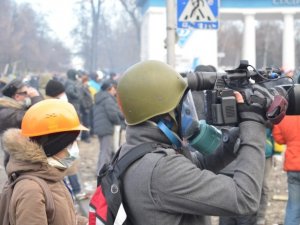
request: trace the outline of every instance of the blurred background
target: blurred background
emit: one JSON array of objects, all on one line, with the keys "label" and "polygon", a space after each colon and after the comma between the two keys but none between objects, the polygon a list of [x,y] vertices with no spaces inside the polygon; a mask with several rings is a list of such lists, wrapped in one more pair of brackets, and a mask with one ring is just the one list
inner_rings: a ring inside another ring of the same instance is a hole
[{"label": "blurred background", "polygon": [[[300,25],[299,18],[300,5],[299,1],[261,0],[252,1],[246,0],[233,1],[229,0],[208,0],[204,1],[180,0],[55,0],[49,1],[41,0],[0,0],[0,72],[2,76],[25,74],[64,73],[69,68],[82,69],[88,71],[96,71],[100,70],[107,74],[112,72],[121,73],[127,68],[138,61],[146,59],[158,59],[164,61],[168,61],[168,54],[175,54],[171,63],[181,72],[194,69],[197,64],[210,64],[220,68],[235,68],[239,63],[239,59],[248,59],[251,64],[259,68],[269,66],[283,67],[284,70],[297,70],[300,65]],[[210,15],[214,18],[199,18],[201,6],[204,14]],[[175,34],[175,43],[170,43],[170,30]],[[205,2],[207,11],[200,5]],[[170,47],[174,48],[174,52],[168,53]],[[172,17],[174,21],[167,20],[167,16]]]}]

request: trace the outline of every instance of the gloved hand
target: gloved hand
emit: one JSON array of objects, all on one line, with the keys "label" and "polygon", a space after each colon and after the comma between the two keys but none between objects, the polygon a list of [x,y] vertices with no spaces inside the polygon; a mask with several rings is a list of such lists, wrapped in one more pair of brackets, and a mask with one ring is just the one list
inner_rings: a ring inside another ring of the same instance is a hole
[{"label": "gloved hand", "polygon": [[275,94],[276,90],[274,88],[274,93],[271,94],[269,90],[259,85],[255,84],[252,86],[252,90],[246,90],[245,93],[246,102],[242,103],[238,103],[237,105],[239,116],[241,122],[246,121],[255,121],[264,124],[267,119],[266,117],[266,113],[269,107],[272,103],[274,99],[274,95],[272,94]]},{"label": "gloved hand", "polygon": [[257,84],[255,84],[252,86],[253,94],[250,99],[250,101],[251,99],[253,104],[259,104],[258,106],[262,107],[263,109],[267,110],[272,103],[275,95],[279,95],[278,91],[276,89],[272,88],[268,89],[261,86]]}]

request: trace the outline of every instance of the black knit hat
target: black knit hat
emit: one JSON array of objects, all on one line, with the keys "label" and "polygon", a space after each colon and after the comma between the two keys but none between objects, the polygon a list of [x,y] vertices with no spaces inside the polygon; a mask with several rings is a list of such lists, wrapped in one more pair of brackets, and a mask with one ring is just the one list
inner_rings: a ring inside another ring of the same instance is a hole
[{"label": "black knit hat", "polygon": [[79,134],[81,132],[79,131],[69,131],[67,132],[62,132],[45,135],[40,136],[32,137],[30,139],[40,145],[43,149],[47,157],[53,156],[54,155],[61,151],[70,144],[74,142]]},{"label": "black knit hat", "polygon": [[2,93],[4,96],[11,97],[15,95],[18,89],[19,89],[26,85],[23,83],[21,79],[15,79],[13,80],[4,86],[2,90]]},{"label": "black knit hat", "polygon": [[58,81],[54,80],[49,80],[47,84],[46,85],[45,90],[45,94],[48,96],[52,97],[56,97],[62,93],[65,92],[65,89],[63,84]]}]

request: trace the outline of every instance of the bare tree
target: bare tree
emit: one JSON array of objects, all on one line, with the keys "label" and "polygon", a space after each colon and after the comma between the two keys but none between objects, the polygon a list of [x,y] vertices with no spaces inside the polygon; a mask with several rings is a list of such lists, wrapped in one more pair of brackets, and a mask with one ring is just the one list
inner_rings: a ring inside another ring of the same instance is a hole
[{"label": "bare tree", "polygon": [[90,5],[86,4],[87,0],[80,0],[76,2],[76,7],[74,8],[75,12],[74,14],[77,15],[78,23],[78,24],[71,32],[75,45],[73,51],[74,54],[84,59],[85,63],[85,68],[91,70],[92,66],[91,61],[91,48],[92,50],[91,38],[92,34],[91,29],[92,25],[90,9]]},{"label": "bare tree", "polygon": [[140,16],[138,7],[133,0],[125,1],[115,0],[90,1],[80,0],[77,12],[79,24],[73,31],[74,37],[79,47],[77,53],[84,59],[86,68],[91,71],[93,70],[100,69],[104,70],[107,72],[115,71],[114,72],[122,71],[139,59],[140,49]]},{"label": "bare tree", "polygon": [[98,69],[99,48],[99,44],[101,37],[99,37],[100,24],[101,14],[101,6],[105,0],[82,0],[77,2],[79,9],[77,9],[78,21],[78,25],[72,32],[76,41],[78,49],[76,49],[78,55],[84,58],[86,68],[91,71],[94,71]]},{"label": "bare tree", "polygon": [[137,5],[136,2],[138,1],[134,0],[119,0],[131,19],[132,23],[133,23],[136,30],[136,35],[138,38],[138,43],[140,46],[141,30],[141,16],[140,9]]},{"label": "bare tree", "polygon": [[[100,42],[99,46],[101,50],[101,54],[99,56],[99,66],[107,72],[118,72],[123,71],[129,66],[139,60],[140,52],[140,43],[139,36],[140,34],[136,32],[136,27],[132,21],[132,19],[126,11],[124,13],[124,7],[121,5],[119,0],[115,0],[117,1],[106,2],[107,4],[103,8],[103,12],[100,20],[101,22],[100,26],[101,34]],[[133,4],[129,6],[133,8]]]},{"label": "bare tree", "polygon": [[97,69],[98,55],[99,29],[99,24],[101,8],[101,4],[103,3],[103,0],[90,0],[91,7],[92,23],[92,28],[91,43],[91,47],[90,70],[93,71]]},{"label": "bare tree", "polygon": [[0,39],[1,43],[0,48],[0,67],[1,71],[9,65],[18,70],[18,72],[31,71],[38,71],[55,70],[59,71],[65,69],[62,65],[68,64],[70,60],[70,52],[62,45],[60,41],[54,39],[49,36],[50,29],[48,27],[42,15],[39,14],[33,10],[29,4],[22,4],[18,5],[10,0],[0,0],[0,30],[1,28]]},{"label": "bare tree", "polygon": [[225,57],[219,58],[219,66],[223,67],[227,67],[231,68],[237,66],[241,57],[242,35],[242,24],[234,21],[223,21],[221,24],[220,28],[218,31],[218,52],[223,52]]},{"label": "bare tree", "polygon": [[282,33],[283,31],[282,26],[282,22],[278,21],[260,21],[256,31],[256,55],[257,67],[260,68],[268,67],[272,66],[277,67],[281,67],[282,51]]}]

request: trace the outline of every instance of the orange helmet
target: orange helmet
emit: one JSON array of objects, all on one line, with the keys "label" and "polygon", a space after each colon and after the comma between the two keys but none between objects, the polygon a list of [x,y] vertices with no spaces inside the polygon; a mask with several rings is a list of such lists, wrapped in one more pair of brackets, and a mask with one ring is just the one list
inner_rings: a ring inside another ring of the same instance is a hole
[{"label": "orange helmet", "polygon": [[30,107],[25,114],[22,121],[21,127],[21,131],[24,136],[31,137],[50,134],[60,132],[82,130],[89,130],[82,125],[81,125],[76,111],[72,104],[66,102],[59,99],[48,99],[39,102]]}]

